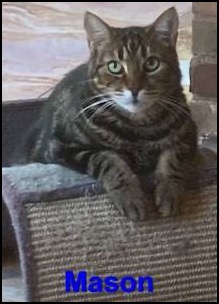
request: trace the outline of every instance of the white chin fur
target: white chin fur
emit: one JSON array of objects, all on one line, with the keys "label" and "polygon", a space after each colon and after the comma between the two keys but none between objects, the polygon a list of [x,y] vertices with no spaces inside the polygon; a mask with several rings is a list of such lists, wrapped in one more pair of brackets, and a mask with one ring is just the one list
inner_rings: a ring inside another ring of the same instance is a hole
[{"label": "white chin fur", "polygon": [[130,90],[123,90],[125,91],[121,92],[119,96],[116,95],[114,98],[115,101],[119,106],[132,113],[135,113],[136,111],[136,105],[133,104],[133,98],[132,94]]}]

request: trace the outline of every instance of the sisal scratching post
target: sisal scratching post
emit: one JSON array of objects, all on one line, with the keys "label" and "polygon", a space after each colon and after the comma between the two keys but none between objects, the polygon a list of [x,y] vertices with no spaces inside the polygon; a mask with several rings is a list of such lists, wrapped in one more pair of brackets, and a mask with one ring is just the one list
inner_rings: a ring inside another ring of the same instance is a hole
[{"label": "sisal scratching post", "polygon": [[[198,186],[188,179],[188,187],[185,201],[180,216],[162,219],[155,215],[150,217],[143,223],[134,223],[120,215],[99,184],[88,177],[69,170],[57,165],[49,165],[33,164],[20,167],[3,168],[3,198],[8,207],[17,238],[22,269],[28,301],[39,302],[124,301],[154,301],[158,302],[167,301],[181,302],[186,301],[217,301],[217,277],[216,225],[217,201],[216,197],[217,187],[216,183],[217,163],[213,161],[201,168],[198,173]],[[76,273],[86,269],[88,277],[94,275],[105,277],[111,275],[120,278],[125,275],[136,277],[150,275],[154,280],[154,293],[139,292],[125,293],[119,291],[115,293],[65,292],[65,274],[66,270],[74,270]]]}]

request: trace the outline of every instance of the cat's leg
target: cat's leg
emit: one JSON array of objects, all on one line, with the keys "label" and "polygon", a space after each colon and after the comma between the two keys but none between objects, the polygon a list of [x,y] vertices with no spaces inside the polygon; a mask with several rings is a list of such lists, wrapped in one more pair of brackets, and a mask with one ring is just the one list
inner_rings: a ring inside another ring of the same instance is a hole
[{"label": "cat's leg", "polygon": [[138,179],[126,162],[118,155],[116,153],[109,151],[99,152],[92,154],[89,158],[87,165],[87,173],[101,181],[103,184],[103,186],[110,196],[117,207],[123,214],[125,213],[129,219],[134,220],[143,220],[146,214],[145,199],[144,195],[140,187]]},{"label": "cat's leg", "polygon": [[155,173],[155,202],[159,212],[163,216],[167,216],[176,214],[178,212],[179,206],[182,201],[184,193],[184,170],[187,170],[184,162],[180,161],[177,155],[174,151],[167,150],[160,155]]}]

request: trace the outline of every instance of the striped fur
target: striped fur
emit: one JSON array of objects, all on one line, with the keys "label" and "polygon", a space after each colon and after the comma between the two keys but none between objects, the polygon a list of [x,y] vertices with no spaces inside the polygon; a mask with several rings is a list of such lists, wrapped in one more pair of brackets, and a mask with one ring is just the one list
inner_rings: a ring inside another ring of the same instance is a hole
[{"label": "striped fur", "polygon": [[[27,141],[32,144],[26,149],[28,161],[48,163],[59,163],[92,176],[100,180],[120,211],[127,215],[131,220],[142,220],[146,218],[147,208],[144,179],[147,174],[153,173],[155,177],[155,204],[161,215],[166,216],[176,212],[183,197],[185,174],[188,168],[194,161],[197,140],[196,127],[193,121],[180,83],[181,77],[175,45],[177,37],[178,19],[175,9],[171,8],[165,12],[151,25],[144,27],[112,28],[98,17],[90,13],[86,13],[84,22],[90,48],[90,57],[88,62],[71,71],[55,88],[34,130],[37,135],[35,142]],[[122,72],[118,75],[112,74],[107,65],[113,60],[112,68],[122,67]],[[151,70],[154,66],[158,66],[155,70]]]}]

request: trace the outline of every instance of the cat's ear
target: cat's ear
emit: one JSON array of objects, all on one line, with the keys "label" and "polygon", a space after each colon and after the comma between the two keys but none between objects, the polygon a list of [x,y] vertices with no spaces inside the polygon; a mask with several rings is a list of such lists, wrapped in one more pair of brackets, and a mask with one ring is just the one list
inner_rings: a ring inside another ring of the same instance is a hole
[{"label": "cat's ear", "polygon": [[153,24],[153,26],[155,30],[161,38],[162,39],[169,42],[171,45],[175,46],[175,45],[177,41],[178,32],[179,22],[178,14],[175,8],[173,6],[162,13],[156,20]]},{"label": "cat's ear", "polygon": [[106,23],[100,18],[94,14],[90,12],[86,12],[85,14],[84,21],[84,27],[86,31],[87,35],[88,42],[91,48],[94,46],[102,45],[105,44],[110,41],[110,28],[108,24]]}]

